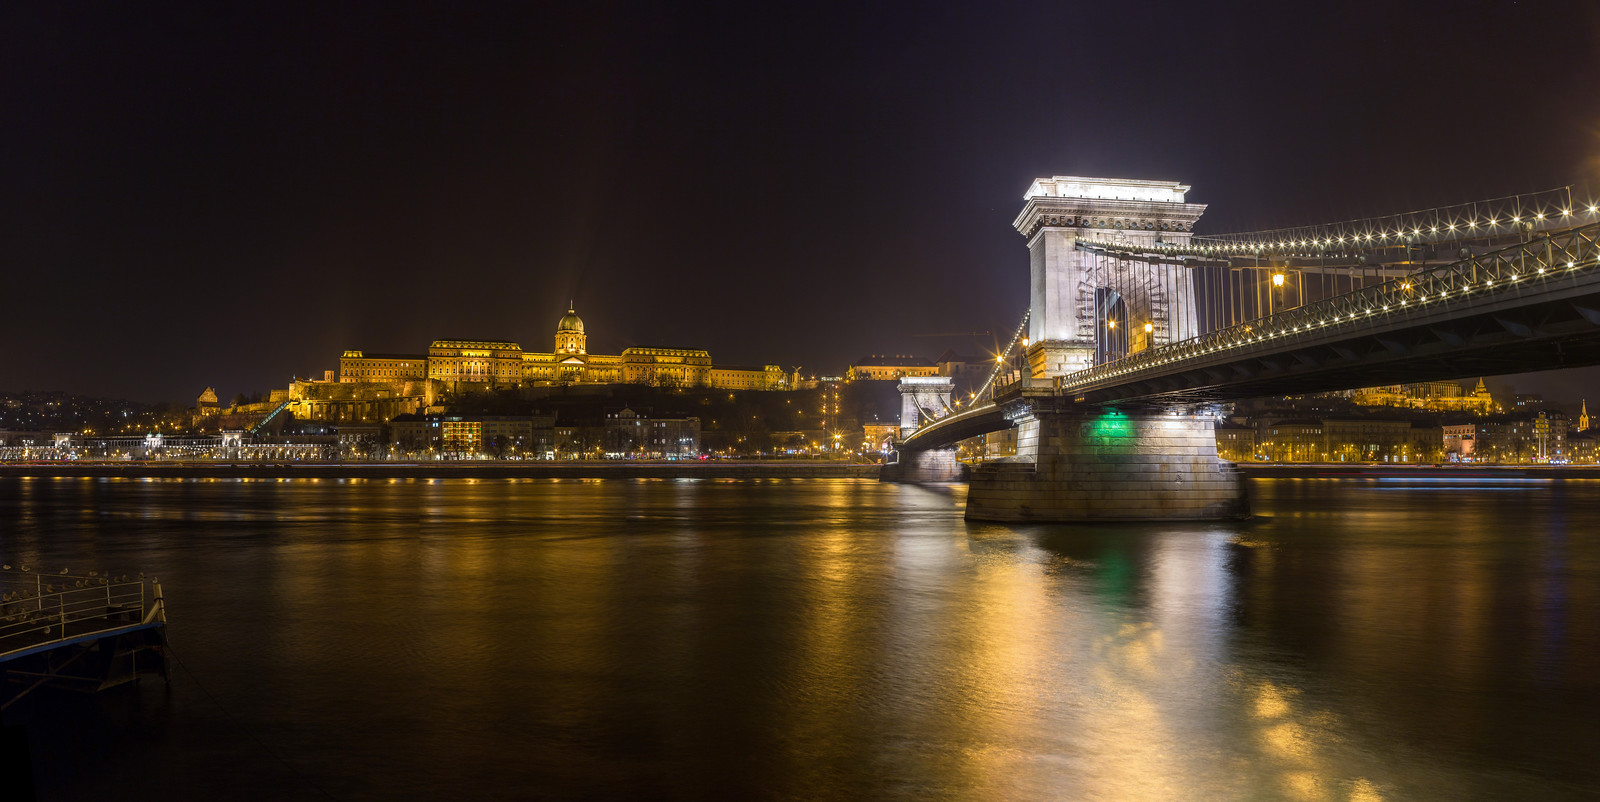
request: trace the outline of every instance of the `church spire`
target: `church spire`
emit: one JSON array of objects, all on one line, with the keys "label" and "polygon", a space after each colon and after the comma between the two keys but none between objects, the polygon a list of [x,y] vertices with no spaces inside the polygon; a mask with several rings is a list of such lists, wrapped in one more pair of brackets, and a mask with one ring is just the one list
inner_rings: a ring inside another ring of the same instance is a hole
[{"label": "church spire", "polygon": [[1590,427],[1590,422],[1586,406],[1586,398],[1582,402],[1582,407],[1578,423],[1578,427],[1579,431],[1587,431]]}]

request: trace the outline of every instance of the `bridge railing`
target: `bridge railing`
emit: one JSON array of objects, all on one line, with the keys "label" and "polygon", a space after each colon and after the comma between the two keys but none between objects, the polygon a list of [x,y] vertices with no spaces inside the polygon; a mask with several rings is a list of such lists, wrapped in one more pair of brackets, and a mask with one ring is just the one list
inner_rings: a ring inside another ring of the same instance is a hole
[{"label": "bridge railing", "polygon": [[1414,274],[1167,345],[1140,352],[1059,378],[1058,389],[1066,390],[1215,353],[1281,345],[1282,341],[1323,335],[1328,332],[1365,326],[1369,321],[1401,315],[1467,298],[1519,291],[1531,285],[1543,285],[1595,269],[1600,252],[1600,223],[1594,223],[1486,254],[1422,270]]}]

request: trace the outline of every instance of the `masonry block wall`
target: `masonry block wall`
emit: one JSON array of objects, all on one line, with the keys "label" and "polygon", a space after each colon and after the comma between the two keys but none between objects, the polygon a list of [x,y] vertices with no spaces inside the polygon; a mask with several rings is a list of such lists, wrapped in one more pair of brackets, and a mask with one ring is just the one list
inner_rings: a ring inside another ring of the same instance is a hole
[{"label": "masonry block wall", "polygon": [[920,452],[902,452],[899,462],[885,465],[879,475],[882,481],[918,484],[959,482],[966,478],[966,466],[957,461],[955,449],[934,449]]},{"label": "masonry block wall", "polygon": [[1091,410],[1058,410],[1045,408],[1025,413],[1018,418],[1018,457],[1011,461],[982,465],[972,472],[966,517],[970,520],[1013,521],[1187,520],[1240,518],[1248,514],[1243,481],[1237,467],[1217,458],[1213,417],[1186,409]]}]

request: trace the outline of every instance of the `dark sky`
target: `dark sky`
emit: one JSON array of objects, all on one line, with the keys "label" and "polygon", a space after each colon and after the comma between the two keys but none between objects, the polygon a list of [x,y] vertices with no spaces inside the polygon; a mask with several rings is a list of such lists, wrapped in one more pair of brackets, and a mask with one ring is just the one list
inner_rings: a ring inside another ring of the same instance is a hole
[{"label": "dark sky", "polygon": [[[225,398],[336,367],[340,350],[421,351],[436,337],[510,338],[542,351],[572,297],[600,353],[635,344],[709,348],[719,363],[777,363],[834,373],[862,353],[937,352],[920,334],[1011,329],[1027,304],[1027,249],[1011,224],[1033,177],[1065,174],[1182,180],[1195,186],[1189,200],[1212,204],[1199,229],[1208,233],[1338,220],[1573,184],[1589,195],[1600,179],[1600,3],[1504,2],[775,4],[692,5],[291,3],[13,3],[0,10],[0,251],[4,269],[0,390],[58,389],[150,400],[190,400],[210,384]],[[1518,381],[1518,388],[1600,398],[1600,371]]]}]

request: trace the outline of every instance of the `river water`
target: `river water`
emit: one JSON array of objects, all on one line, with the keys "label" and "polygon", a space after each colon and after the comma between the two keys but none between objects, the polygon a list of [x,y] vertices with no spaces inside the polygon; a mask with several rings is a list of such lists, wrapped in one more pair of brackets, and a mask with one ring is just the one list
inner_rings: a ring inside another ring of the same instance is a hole
[{"label": "river water", "polygon": [[168,604],[174,675],[90,700],[62,699],[60,713],[28,731],[41,799],[582,798],[914,799],[1589,799],[1600,790],[1600,481],[1253,479],[1255,520],[1237,523],[1013,526],[964,522],[964,488],[923,488],[854,480],[256,480],[0,479],[0,559],[52,569],[141,571],[161,578]]}]

